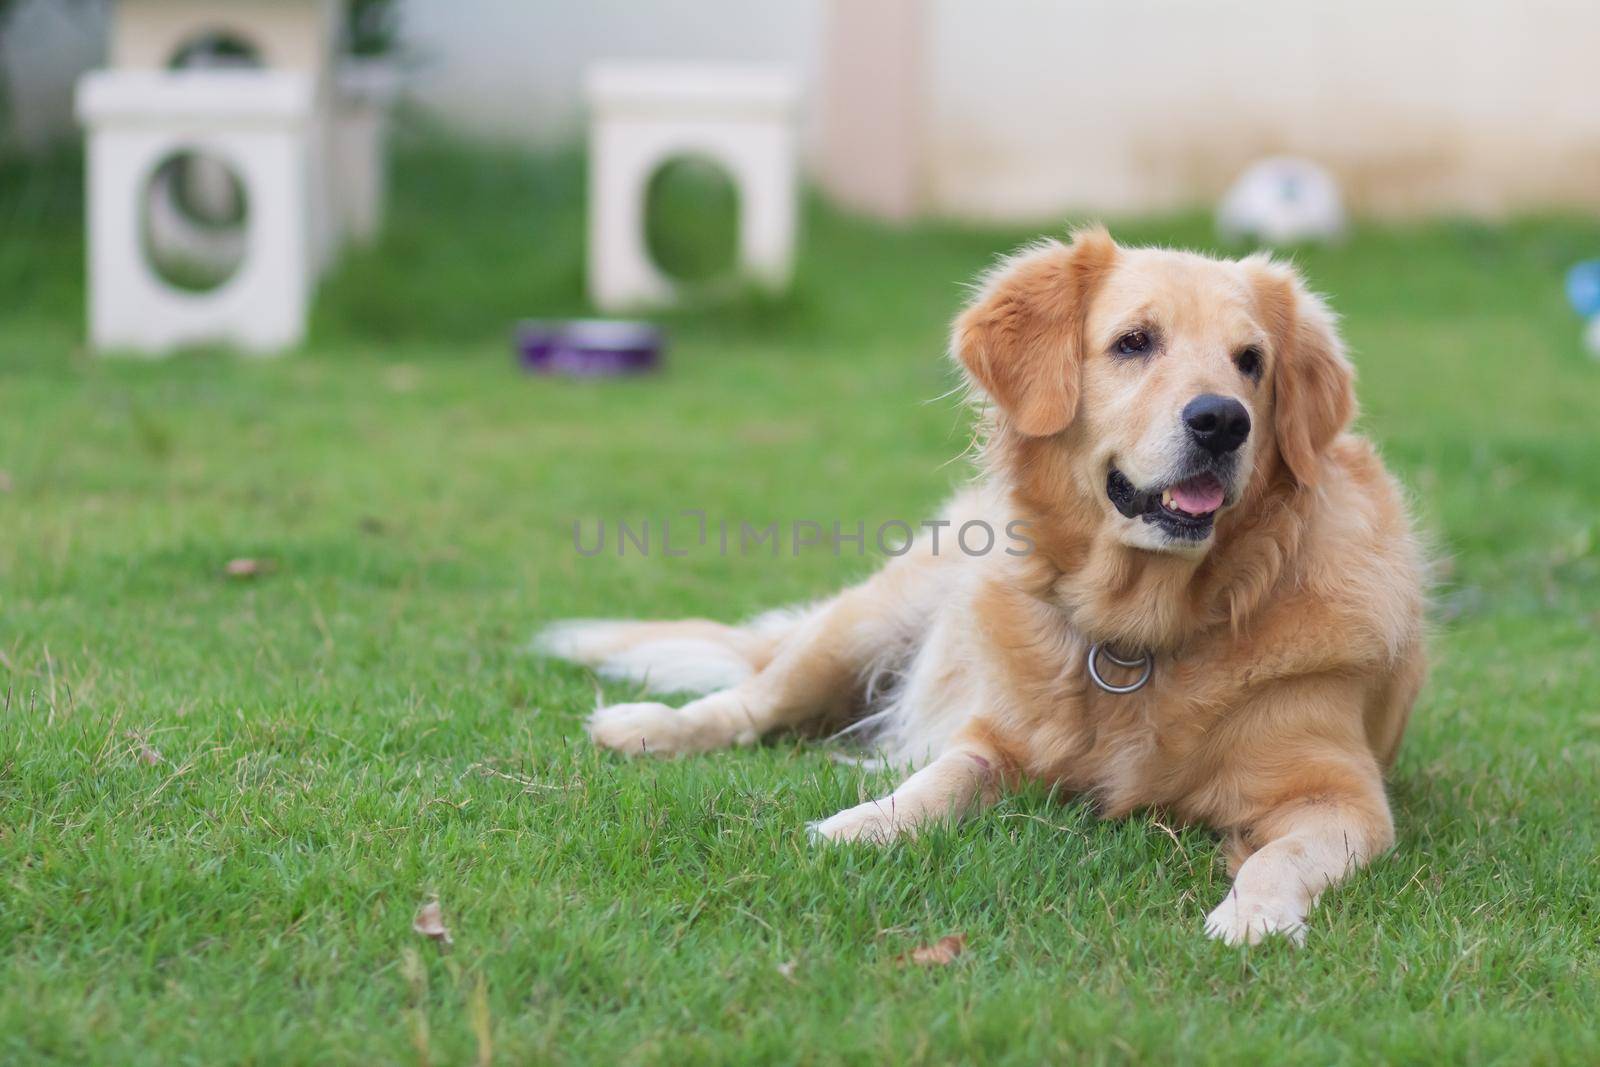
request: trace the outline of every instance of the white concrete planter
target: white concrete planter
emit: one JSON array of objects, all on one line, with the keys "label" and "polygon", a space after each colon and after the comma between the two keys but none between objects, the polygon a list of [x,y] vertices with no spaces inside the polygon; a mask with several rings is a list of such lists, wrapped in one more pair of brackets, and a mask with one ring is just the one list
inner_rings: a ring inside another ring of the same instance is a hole
[{"label": "white concrete planter", "polygon": [[[95,71],[79,82],[78,115],[88,130],[90,340],[98,349],[161,354],[180,346],[211,342],[231,343],[251,352],[271,352],[294,346],[303,338],[315,267],[315,240],[312,232],[314,85],[308,74],[288,71]],[[221,160],[240,179],[248,206],[242,261],[231,277],[213,290],[194,294],[163,282],[148,259],[141,227],[151,181],[164,161],[187,150]]]},{"label": "white concrete planter", "polygon": [[775,290],[788,284],[792,270],[797,213],[795,113],[799,88],[793,75],[782,68],[718,65],[609,64],[592,68],[586,83],[591,115],[589,175],[588,284],[592,301],[608,312],[671,303],[678,295],[677,288],[653,263],[645,243],[645,194],[650,178],[659,167],[677,156],[705,156],[726,170],[739,193],[738,269],[748,279]]},{"label": "white concrete planter", "polygon": [[[335,77],[334,60],[341,16],[340,0],[118,0],[110,49],[112,69],[83,77],[77,107],[89,134],[90,332],[96,348],[157,353],[185,344],[223,340],[257,352],[294,346],[303,337],[308,303],[318,276],[334,262],[346,238],[370,239],[381,222],[384,190],[384,119],[397,81],[387,64],[362,64]],[[169,252],[188,263],[221,274],[238,262],[224,282],[202,293],[168,284],[153,264],[151,252]],[[243,232],[206,223],[234,216],[241,190],[249,211]],[[196,153],[179,168],[183,181],[156,172],[176,153]]]}]

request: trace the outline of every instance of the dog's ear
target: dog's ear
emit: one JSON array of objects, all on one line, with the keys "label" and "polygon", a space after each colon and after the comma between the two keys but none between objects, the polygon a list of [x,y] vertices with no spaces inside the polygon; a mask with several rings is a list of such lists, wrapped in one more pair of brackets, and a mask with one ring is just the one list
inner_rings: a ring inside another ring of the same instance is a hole
[{"label": "dog's ear", "polygon": [[974,383],[996,402],[1011,426],[1026,436],[1039,437],[1057,434],[1071,423],[1077,409],[1087,307],[1094,290],[1112,269],[1118,248],[1103,227],[1077,231],[1068,245],[1055,241],[1031,248],[1005,261],[986,278],[978,298],[958,317],[953,330],[952,351]]},{"label": "dog's ear", "polygon": [[1244,262],[1252,278],[1258,304],[1273,339],[1274,433],[1280,455],[1298,484],[1315,484],[1322,453],[1355,416],[1354,374],[1338,334],[1335,316],[1320,297],[1308,291],[1293,268],[1254,255]]}]

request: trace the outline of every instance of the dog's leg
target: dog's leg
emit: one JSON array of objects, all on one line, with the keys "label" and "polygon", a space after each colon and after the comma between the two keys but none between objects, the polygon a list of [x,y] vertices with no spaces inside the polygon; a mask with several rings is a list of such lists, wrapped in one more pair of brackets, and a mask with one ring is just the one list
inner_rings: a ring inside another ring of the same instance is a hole
[{"label": "dog's leg", "polygon": [[995,753],[972,742],[960,742],[905,780],[887,796],[852,807],[807,828],[816,841],[861,841],[884,844],[902,836],[909,837],[928,825],[953,822],[995,802],[1000,782]]},{"label": "dog's leg", "polygon": [[1207,917],[1205,932],[1230,944],[1255,943],[1271,933],[1284,934],[1298,944],[1304,941],[1306,916],[1324,890],[1391,847],[1394,837],[1392,818],[1374,767],[1367,773],[1368,787],[1345,796],[1318,794],[1279,805],[1245,829],[1247,838],[1265,843],[1240,866],[1229,894]]},{"label": "dog's leg", "polygon": [[764,734],[844,710],[858,695],[864,673],[884,653],[925,627],[944,589],[936,573],[944,564],[927,554],[897,558],[867,582],[846,591],[811,614],[779,645],[769,665],[731,688],[705,696],[678,709],[654,702],[622,704],[597,709],[587,726],[592,738],[600,745],[628,754],[660,755],[706,751],[754,743]]}]

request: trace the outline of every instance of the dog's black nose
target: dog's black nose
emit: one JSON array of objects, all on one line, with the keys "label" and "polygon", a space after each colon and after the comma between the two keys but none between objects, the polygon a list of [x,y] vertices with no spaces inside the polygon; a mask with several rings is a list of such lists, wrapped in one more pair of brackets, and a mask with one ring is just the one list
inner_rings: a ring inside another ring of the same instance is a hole
[{"label": "dog's black nose", "polygon": [[1251,423],[1248,411],[1239,400],[1212,394],[1202,394],[1189,402],[1182,411],[1182,418],[1196,444],[1214,456],[1220,456],[1236,450],[1248,437]]}]

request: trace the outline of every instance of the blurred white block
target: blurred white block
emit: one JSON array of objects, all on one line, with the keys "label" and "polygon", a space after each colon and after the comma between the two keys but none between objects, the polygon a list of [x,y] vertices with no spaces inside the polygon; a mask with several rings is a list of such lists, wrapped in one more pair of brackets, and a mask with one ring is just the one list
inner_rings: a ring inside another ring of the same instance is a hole
[{"label": "blurred white block", "polygon": [[399,74],[394,64],[386,60],[347,60],[338,71],[335,98],[333,176],[341,228],[348,237],[359,243],[369,243],[381,231],[386,202],[387,176],[387,141],[389,114],[399,90]]},{"label": "blurred white block", "polygon": [[1589,319],[1586,325],[1584,335],[1585,346],[1592,357],[1600,361],[1600,314]]},{"label": "blurred white block", "polygon": [[[365,104],[369,97],[359,87],[351,99],[335,66],[346,5],[341,0],[116,0],[110,44],[111,67],[118,70],[147,70],[243,68],[299,72],[311,77],[315,116],[312,137],[310,211],[313,260],[319,275],[334,264],[346,237],[368,238],[381,216],[381,184],[385,164],[373,154],[383,151],[381,123]],[[361,228],[354,234],[347,231],[352,220]]]},{"label": "blurred white block", "polygon": [[1218,211],[1218,229],[1227,240],[1255,240],[1270,245],[1338,239],[1346,228],[1346,216],[1337,183],[1326,170],[1307,160],[1291,157],[1271,157],[1252,165],[1229,189]]},{"label": "blurred white block", "polygon": [[[88,131],[89,318],[91,340],[96,349],[162,354],[184,345],[221,341],[258,353],[293,347],[303,338],[315,267],[315,243],[313,238],[315,95],[312,77],[303,72],[260,70],[126,71],[92,71],[79,82],[77,112]],[[144,228],[151,184],[163,162],[184,151],[218,159],[230,169],[243,187],[246,211],[242,262],[229,278],[210,291],[191,292],[167,284],[150,261]]]},{"label": "blurred white block", "polygon": [[120,69],[158,70],[171,68],[185,50],[207,39],[222,38],[248,46],[261,67],[306,72],[321,80],[327,79],[340,30],[342,5],[336,0],[116,0],[111,41],[111,66]]},{"label": "blurred white block", "polygon": [[674,283],[653,264],[645,241],[645,194],[652,175],[667,162],[687,155],[707,158],[725,170],[739,195],[738,271],[749,280],[773,289],[785,287],[792,273],[797,211],[795,115],[799,83],[783,68],[713,64],[687,65],[605,63],[590,69],[585,86],[591,111],[589,175],[588,286],[593,303],[609,311],[672,303],[676,295]]}]

